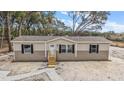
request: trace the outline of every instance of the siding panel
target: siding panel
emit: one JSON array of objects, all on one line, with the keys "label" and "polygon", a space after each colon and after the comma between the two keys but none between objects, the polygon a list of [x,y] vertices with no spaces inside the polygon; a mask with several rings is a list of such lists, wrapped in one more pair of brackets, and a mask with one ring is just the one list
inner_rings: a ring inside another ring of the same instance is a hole
[{"label": "siding panel", "polygon": [[45,49],[45,44],[44,43],[38,44],[40,43],[36,43],[32,45],[34,45],[34,51],[44,51]]},{"label": "siding panel", "polygon": [[15,51],[15,61],[22,61],[26,62],[27,61],[32,61],[30,62],[35,61],[33,62],[38,61],[46,61],[45,54],[45,52],[43,51],[36,51],[32,54],[23,54],[19,51]]},{"label": "siding panel", "polygon": [[[89,44],[85,44],[81,43],[83,44],[79,43],[81,44],[77,44],[77,47],[78,51],[89,51],[90,42]],[[109,49],[109,44],[98,44],[99,46],[99,51],[108,51]],[[91,42],[91,44],[92,44],[92,43]],[[95,43],[94,42],[94,44],[95,44]],[[97,44],[97,43],[96,42],[96,44]]]},{"label": "siding panel", "polygon": [[69,53],[63,53],[59,54],[57,51],[57,60],[60,61],[84,61],[82,60],[87,61],[89,61],[93,60],[91,61],[98,60],[108,60],[108,51],[101,51],[98,53],[89,53],[89,51],[78,51],[77,53],[77,57],[74,56],[76,55]]}]

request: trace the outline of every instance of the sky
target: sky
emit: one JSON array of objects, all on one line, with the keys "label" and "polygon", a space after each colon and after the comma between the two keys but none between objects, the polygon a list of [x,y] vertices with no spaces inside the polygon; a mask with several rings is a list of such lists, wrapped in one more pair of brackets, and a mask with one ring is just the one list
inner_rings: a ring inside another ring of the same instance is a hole
[{"label": "sky", "polygon": [[[102,28],[102,32],[112,31],[116,31],[114,32],[119,33],[124,32],[124,11],[111,11],[109,17],[108,15],[108,19],[105,24]],[[67,16],[67,12],[63,11],[60,12],[59,10],[57,13],[56,11],[56,17],[60,20],[66,24],[64,25],[71,26],[72,24],[71,19]]]}]

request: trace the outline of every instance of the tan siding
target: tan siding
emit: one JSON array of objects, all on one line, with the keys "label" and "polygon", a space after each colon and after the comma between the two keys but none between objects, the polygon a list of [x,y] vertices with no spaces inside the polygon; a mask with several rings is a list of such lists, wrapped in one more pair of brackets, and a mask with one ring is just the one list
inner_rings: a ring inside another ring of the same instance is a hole
[{"label": "tan siding", "polygon": [[33,43],[34,49],[34,51],[44,51],[45,49],[45,44],[43,43],[39,44],[35,43],[34,45]]},{"label": "tan siding", "polygon": [[104,51],[109,50],[109,44],[98,44],[100,45],[99,48],[100,51]]},{"label": "tan siding", "polygon": [[[90,55],[89,51],[89,47],[90,43],[88,44],[87,42],[86,44],[80,43],[81,44],[77,44],[77,56],[76,58],[75,54],[70,53],[66,53],[60,54],[57,52],[57,59],[58,61],[62,61],[66,60],[64,61],[71,60],[69,61],[73,60],[71,61],[76,60],[108,60],[108,56],[109,44],[99,44],[99,50],[100,50],[98,54],[96,53],[91,53]],[[34,53],[32,54],[22,54],[21,51],[21,43],[14,43],[13,45],[15,53],[15,60],[18,61],[41,61],[48,60],[45,57],[45,43],[33,43],[34,49]],[[53,41],[50,42],[47,42],[47,46],[46,44],[47,48],[46,49],[48,50],[50,44],[54,44],[56,45],[63,44],[67,45],[65,44],[73,44],[75,43],[67,40],[61,39]],[[33,44],[31,43],[22,43],[25,44]],[[58,45],[56,49],[58,50]]]},{"label": "tan siding", "polygon": [[[78,51],[89,51],[89,46],[90,44],[82,44],[81,43],[77,45],[77,49]],[[100,51],[106,51],[106,50],[109,50],[109,44],[98,44],[99,45],[99,49]],[[93,44],[91,43],[91,44]]]},{"label": "tan siding", "polygon": [[77,50],[80,51],[88,51],[89,49],[89,44],[77,44]]},{"label": "tan siding", "polygon": [[21,51],[21,44],[19,43],[14,43],[13,46],[14,51]]},{"label": "tan siding", "polygon": [[[90,53],[87,51],[79,51],[77,52],[77,56],[76,58],[75,54],[71,53],[63,53],[59,54],[57,51],[57,61],[74,61],[89,60],[93,60],[91,61],[96,60],[108,60],[108,56],[109,52],[107,51],[101,51],[98,53]],[[32,54],[23,54],[19,51],[15,51],[15,56],[16,54],[15,59],[15,61],[26,61],[24,62],[29,61],[35,61],[33,62],[38,61],[47,61],[47,56],[45,59],[45,52],[43,51],[36,51]]]},{"label": "tan siding", "polygon": [[[71,42],[66,40],[60,39],[62,40],[57,40],[49,42],[46,43],[46,49],[48,50],[50,44],[53,44],[57,46],[57,45],[62,44],[74,44]],[[44,51],[45,49],[45,43],[33,43],[34,49],[34,51]],[[21,45],[22,43],[17,43],[13,43],[14,51],[21,51]],[[24,43],[22,44],[32,44],[30,43]]]},{"label": "tan siding", "polygon": [[[47,49],[48,50],[50,44],[56,44],[54,45],[65,44],[74,44],[74,43],[63,39],[59,39],[59,40],[52,41],[47,43],[46,47],[47,46],[46,50]],[[80,44],[77,44],[77,50],[80,51],[88,51],[89,49],[89,44],[85,43],[87,44],[82,43],[78,43]],[[37,51],[41,51],[45,50],[45,44],[43,43],[33,43],[34,47],[34,50]],[[99,50],[102,51],[109,50],[109,44],[99,44]],[[13,44],[14,50],[15,51],[21,51],[21,43],[15,43]],[[24,43],[27,44],[32,44],[30,43]]]},{"label": "tan siding", "polygon": [[[45,44],[43,43],[33,43],[34,50],[35,51],[44,51],[45,49]],[[14,43],[13,44],[14,51],[21,51],[21,45],[22,43]],[[33,44],[31,43],[24,43],[22,44]]]},{"label": "tan siding", "polygon": [[90,53],[87,51],[79,51],[77,52],[77,56],[76,58],[74,54],[65,53],[67,54],[62,53],[62,54],[57,53],[57,60],[60,61],[75,61],[88,60],[93,60],[91,61],[96,60],[108,60],[108,51],[101,51],[97,54],[98,53]]},{"label": "tan siding", "polygon": [[19,51],[15,51],[15,61],[26,61],[24,62],[29,61],[35,61],[33,62],[38,61],[45,61],[46,60],[45,56],[45,52],[43,51],[36,51],[32,54],[23,54]]}]

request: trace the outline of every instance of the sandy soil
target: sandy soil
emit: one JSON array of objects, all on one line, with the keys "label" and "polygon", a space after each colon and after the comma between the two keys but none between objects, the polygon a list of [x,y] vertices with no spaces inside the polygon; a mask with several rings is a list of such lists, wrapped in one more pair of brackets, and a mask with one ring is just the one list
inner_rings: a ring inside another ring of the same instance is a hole
[{"label": "sandy soil", "polygon": [[36,70],[45,68],[47,66],[46,63],[42,62],[13,62],[12,59],[13,61],[13,56],[7,56],[7,57],[0,59],[0,70],[6,71],[10,71],[12,72],[8,74],[10,75],[14,75],[26,73]]},{"label": "sandy soil", "polygon": [[9,74],[9,76],[14,75],[27,73],[33,71],[40,69],[42,69],[48,66],[46,64],[45,62],[13,62],[13,57],[14,59],[13,53],[10,53],[6,54],[8,53],[4,54],[6,53],[1,53],[0,56],[0,70],[3,71],[11,71]]},{"label": "sandy soil", "polygon": [[101,80],[124,80],[124,48],[112,47],[110,47],[110,60],[112,61],[91,61],[75,62],[62,62],[57,65],[56,70],[58,74],[60,74],[61,77],[65,80],[96,80],[94,81]]},{"label": "sandy soil", "polygon": [[0,66],[0,70],[3,70],[10,71],[12,72],[8,74],[10,75],[14,75],[26,73],[36,70],[39,68],[45,67],[47,65],[45,63],[41,62],[28,62],[30,63],[26,62],[28,63],[22,62],[16,62],[14,63],[10,62],[6,62],[4,65]]},{"label": "sandy soil", "polygon": [[8,47],[3,47],[5,48],[0,48],[0,53],[7,53],[8,51]]},{"label": "sandy soil", "polygon": [[110,57],[114,57],[122,59],[124,59],[124,48],[114,47],[110,47]]},{"label": "sandy soil", "polygon": [[124,80],[124,63],[119,63],[103,62],[76,62],[78,63],[74,62],[66,63],[62,62],[64,63],[60,63],[58,67],[60,68],[57,71],[64,80]]},{"label": "sandy soil", "polygon": [[21,80],[18,81],[50,81],[50,79],[49,79],[47,74],[45,73],[41,73],[43,74],[36,75],[31,77],[25,78]]}]

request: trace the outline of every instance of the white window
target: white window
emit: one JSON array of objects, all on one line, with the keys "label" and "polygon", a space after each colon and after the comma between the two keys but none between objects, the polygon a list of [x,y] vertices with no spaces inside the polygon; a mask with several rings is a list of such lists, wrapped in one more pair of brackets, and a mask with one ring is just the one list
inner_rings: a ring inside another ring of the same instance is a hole
[{"label": "white window", "polygon": [[59,45],[59,53],[74,53],[74,45]]},{"label": "white window", "polygon": [[26,54],[30,54],[33,53],[33,45],[32,44],[30,45],[27,44],[25,45],[22,44],[22,53]]},{"label": "white window", "polygon": [[66,45],[61,45],[61,53],[66,53]]},{"label": "white window", "polygon": [[68,45],[67,48],[67,52],[69,53],[73,53],[73,45]]},{"label": "white window", "polygon": [[31,45],[24,45],[24,53],[31,53]]}]

